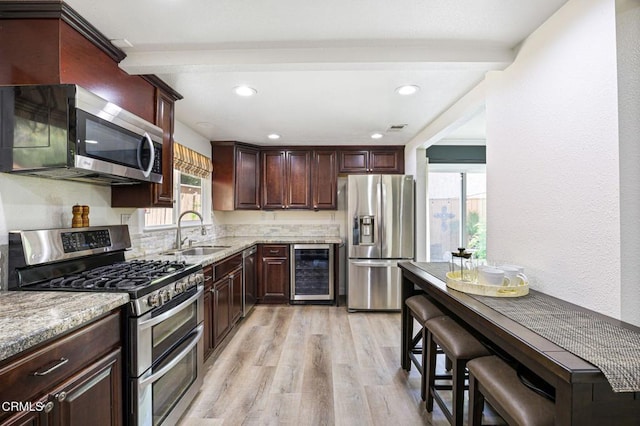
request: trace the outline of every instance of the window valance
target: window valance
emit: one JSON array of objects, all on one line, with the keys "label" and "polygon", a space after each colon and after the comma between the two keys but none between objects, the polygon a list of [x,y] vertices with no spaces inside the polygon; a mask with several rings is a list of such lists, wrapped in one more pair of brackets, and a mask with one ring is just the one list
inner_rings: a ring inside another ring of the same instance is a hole
[{"label": "window valance", "polygon": [[174,143],[174,168],[184,173],[195,176],[208,179],[211,178],[211,174],[213,170],[212,162],[210,158],[178,143]]}]

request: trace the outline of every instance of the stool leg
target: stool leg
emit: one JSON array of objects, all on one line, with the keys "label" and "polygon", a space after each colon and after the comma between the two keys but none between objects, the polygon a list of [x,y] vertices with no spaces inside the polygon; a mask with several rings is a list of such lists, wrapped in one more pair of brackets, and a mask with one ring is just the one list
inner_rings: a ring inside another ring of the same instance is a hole
[{"label": "stool leg", "polygon": [[453,367],[453,381],[452,386],[453,390],[452,401],[452,426],[462,426],[464,417],[463,413],[464,407],[464,398],[465,372],[466,360],[456,360],[456,361]]},{"label": "stool leg", "polygon": [[425,367],[423,364],[423,384],[424,382],[422,393],[423,401],[426,393],[426,410],[430,413],[433,409],[433,394],[435,386],[435,377],[437,345],[432,336],[430,331],[426,330],[426,336],[423,342],[423,352],[426,345],[426,361],[427,363]]},{"label": "stool leg", "polygon": [[469,399],[468,426],[481,426],[483,409],[484,407],[484,396],[479,392],[478,385],[477,381],[473,375],[469,374]]},{"label": "stool leg", "polygon": [[[427,329],[423,326],[421,333],[422,333],[422,354],[421,363],[422,367],[421,388],[421,397],[424,402],[426,400],[427,388],[427,381],[426,377],[428,371],[429,366],[427,356],[428,351],[427,340]],[[435,380],[435,372],[433,375]]]},{"label": "stool leg", "polygon": [[403,324],[402,343],[402,358],[401,363],[403,367],[406,371],[410,371],[411,367],[411,361],[408,353],[412,350],[413,332],[413,323],[414,319],[413,316],[409,313],[409,309],[403,306],[402,313]]}]

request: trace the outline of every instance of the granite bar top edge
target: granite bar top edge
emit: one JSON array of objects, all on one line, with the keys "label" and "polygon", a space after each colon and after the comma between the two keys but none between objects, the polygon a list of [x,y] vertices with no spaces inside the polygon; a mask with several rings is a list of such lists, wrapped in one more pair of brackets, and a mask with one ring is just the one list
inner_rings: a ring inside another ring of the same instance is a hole
[{"label": "granite bar top edge", "polygon": [[112,293],[45,291],[1,291],[0,296],[0,362],[29,349],[39,344],[55,338],[69,331],[84,325],[101,316],[129,302],[129,295],[125,293]]}]

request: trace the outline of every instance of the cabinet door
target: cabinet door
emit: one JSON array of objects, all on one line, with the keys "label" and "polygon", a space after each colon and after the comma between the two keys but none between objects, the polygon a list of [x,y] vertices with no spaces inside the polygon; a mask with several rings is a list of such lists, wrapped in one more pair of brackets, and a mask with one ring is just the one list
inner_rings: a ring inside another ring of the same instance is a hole
[{"label": "cabinet door", "polygon": [[[51,411],[54,405],[53,402],[48,400],[49,399],[48,394],[38,400],[32,402],[33,406],[37,409],[36,411],[19,411],[10,417],[2,421],[2,426],[48,426],[48,420],[47,413]],[[42,408],[42,411],[37,411],[41,408]],[[9,401],[4,402],[9,404]]]},{"label": "cabinet door", "polygon": [[337,163],[336,159],[337,155],[336,151],[314,151],[312,173],[313,209],[317,210],[324,209],[337,209]]},{"label": "cabinet door", "polygon": [[51,420],[50,424],[65,426],[82,426],[86,425],[99,426],[108,426],[119,425],[123,423],[121,368],[121,350],[117,349],[81,372],[62,385],[56,391],[50,393],[50,400],[54,402],[54,408],[49,417]]},{"label": "cabinet door", "polygon": [[286,184],[285,188],[287,192],[285,199],[285,208],[298,209],[307,209],[311,208],[311,151],[296,151],[286,151]]},{"label": "cabinet door", "polygon": [[285,196],[286,166],[285,168],[286,157],[284,151],[262,151],[262,208],[267,209],[283,209],[285,206]]},{"label": "cabinet door", "polygon": [[214,284],[213,301],[213,313],[214,347],[218,346],[229,331],[231,327],[230,317],[231,289],[230,281],[228,277],[226,277]]},{"label": "cabinet door", "polygon": [[259,193],[260,181],[259,152],[257,150],[243,147],[238,147],[236,151],[235,190],[235,209],[244,209],[253,210],[260,209],[260,191]]},{"label": "cabinet door", "polygon": [[390,150],[372,150],[369,157],[370,167],[370,171],[376,173],[404,173],[404,153],[402,148],[398,149]]},{"label": "cabinet door", "polygon": [[156,125],[163,129],[162,165],[163,182],[160,184],[154,184],[154,194],[153,207],[173,207],[173,143],[174,121],[174,103],[172,99],[161,91],[156,89]]},{"label": "cabinet door", "polygon": [[260,301],[263,303],[289,303],[289,285],[290,279],[288,245],[262,245],[260,251],[260,265],[259,288]]},{"label": "cabinet door", "polygon": [[242,269],[237,269],[230,275],[231,293],[232,294],[230,307],[231,311],[231,325],[233,325],[241,318],[242,314],[242,299],[243,295],[242,288]]},{"label": "cabinet door", "polygon": [[204,324],[203,340],[204,346],[204,354],[205,360],[211,354],[213,347],[213,303],[212,299],[213,277],[213,269],[210,264],[203,269],[205,279],[204,286],[203,308]]},{"label": "cabinet door", "polygon": [[339,173],[367,173],[369,169],[369,151],[365,150],[344,150],[340,152],[340,158]]}]

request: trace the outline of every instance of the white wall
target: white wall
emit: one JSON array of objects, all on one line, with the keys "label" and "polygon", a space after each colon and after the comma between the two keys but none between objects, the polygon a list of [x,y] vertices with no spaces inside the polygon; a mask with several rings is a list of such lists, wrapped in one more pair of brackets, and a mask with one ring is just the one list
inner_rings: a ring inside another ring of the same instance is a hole
[{"label": "white wall", "polygon": [[0,173],[0,245],[8,244],[8,231],[14,230],[56,228],[71,227],[72,211],[73,204],[90,205],[90,222],[91,226],[120,223],[120,214],[129,214],[134,209],[111,209],[111,189],[107,186],[99,186],[90,184]]},{"label": "white wall", "polygon": [[618,78],[620,151],[621,234],[622,302],[622,319],[640,325],[640,286],[637,281],[640,276],[640,262],[636,256],[640,251],[640,0],[617,0],[616,5]]},{"label": "white wall", "polygon": [[618,122],[615,9],[614,0],[570,0],[524,42],[514,63],[504,71],[488,73],[486,106],[487,128],[488,257],[523,264],[535,280],[534,286],[549,294],[618,318],[621,314],[620,212]]}]

